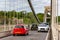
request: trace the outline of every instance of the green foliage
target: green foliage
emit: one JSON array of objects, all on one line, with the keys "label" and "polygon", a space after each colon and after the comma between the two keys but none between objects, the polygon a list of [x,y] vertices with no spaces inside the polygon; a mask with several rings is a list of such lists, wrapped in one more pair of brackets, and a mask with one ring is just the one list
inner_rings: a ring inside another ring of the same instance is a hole
[{"label": "green foliage", "polygon": [[[17,12],[15,10],[11,11],[0,11],[0,24],[3,24],[5,20],[7,25],[8,24],[10,20],[11,24],[13,23],[13,20],[12,22],[13,18],[19,19],[23,19],[23,22],[26,24],[37,23],[37,22],[32,12],[21,11]],[[42,13],[38,13],[36,14],[38,18],[40,21],[41,22],[43,22],[44,14]],[[60,22],[60,16],[58,16],[58,22]],[[49,18],[48,21],[50,21]],[[50,16],[52,15],[47,15]],[[24,12],[25,12],[25,13],[24,14]]]},{"label": "green foliage", "polygon": [[60,22],[60,16],[58,16],[58,22]]},{"label": "green foliage", "polygon": [[[34,17],[32,12],[28,12],[30,13],[26,13],[24,17],[24,21],[25,19],[24,23],[30,24],[33,23],[37,23],[36,19],[34,18],[36,17]],[[28,22],[27,23],[27,21],[28,21]]]},{"label": "green foliage", "polygon": [[39,18],[40,22],[43,22],[44,14],[42,13],[38,13],[37,16]]},{"label": "green foliage", "polygon": [[[32,12],[28,12],[24,11],[17,12],[14,10],[12,11],[6,11],[8,12],[4,11],[0,11],[0,24],[2,21],[2,23],[6,20],[7,25],[8,24],[10,20],[11,24],[14,22],[12,20],[14,19],[12,18],[23,19],[23,21],[25,24],[38,23],[35,18]],[[40,21],[40,22],[44,22],[43,21],[44,14],[42,13],[38,13],[36,14]],[[25,12],[27,13],[24,13]]]}]

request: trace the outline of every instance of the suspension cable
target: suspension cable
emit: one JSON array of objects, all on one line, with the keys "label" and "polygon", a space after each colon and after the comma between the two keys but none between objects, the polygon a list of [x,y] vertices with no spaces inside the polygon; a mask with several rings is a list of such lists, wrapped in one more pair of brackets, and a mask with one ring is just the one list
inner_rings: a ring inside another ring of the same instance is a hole
[{"label": "suspension cable", "polygon": [[32,11],[34,16],[36,19],[39,24],[40,22],[40,21],[36,15],[34,9],[32,5],[31,0],[28,0],[29,5]]}]

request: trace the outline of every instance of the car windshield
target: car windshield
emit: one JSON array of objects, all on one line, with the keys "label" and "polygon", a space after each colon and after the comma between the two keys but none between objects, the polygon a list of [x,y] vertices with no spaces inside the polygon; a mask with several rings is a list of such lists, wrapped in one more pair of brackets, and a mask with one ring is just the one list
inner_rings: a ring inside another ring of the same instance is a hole
[{"label": "car windshield", "polygon": [[15,28],[24,28],[24,26],[15,26]]},{"label": "car windshield", "polygon": [[45,26],[46,27],[48,25],[44,24],[39,24],[40,28],[42,25],[42,27]]}]

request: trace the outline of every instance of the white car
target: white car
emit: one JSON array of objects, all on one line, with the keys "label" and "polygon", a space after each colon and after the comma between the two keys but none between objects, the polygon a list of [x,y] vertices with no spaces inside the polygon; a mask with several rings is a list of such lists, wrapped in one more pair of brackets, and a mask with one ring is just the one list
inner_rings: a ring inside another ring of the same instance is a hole
[{"label": "white car", "polygon": [[49,24],[47,23],[42,23],[38,25],[38,32],[41,31],[48,31],[49,29]]}]

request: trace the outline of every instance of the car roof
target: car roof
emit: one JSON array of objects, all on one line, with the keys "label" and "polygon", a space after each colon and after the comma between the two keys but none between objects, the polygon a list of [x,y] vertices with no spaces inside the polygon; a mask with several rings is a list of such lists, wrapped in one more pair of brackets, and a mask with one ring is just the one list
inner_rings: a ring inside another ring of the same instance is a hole
[{"label": "car roof", "polygon": [[24,24],[18,24],[15,26],[24,26]]}]

